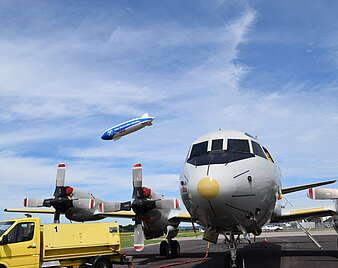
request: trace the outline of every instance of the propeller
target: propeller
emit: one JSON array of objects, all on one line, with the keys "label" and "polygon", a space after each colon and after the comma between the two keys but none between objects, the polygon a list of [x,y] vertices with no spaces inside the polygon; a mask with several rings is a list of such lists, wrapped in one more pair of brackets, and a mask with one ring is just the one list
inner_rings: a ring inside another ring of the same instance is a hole
[{"label": "propeller", "polygon": [[157,193],[146,187],[142,187],[142,166],[139,162],[133,165],[132,171],[133,189],[133,201],[131,206],[135,214],[134,239],[134,247],[136,251],[142,251],[144,248],[144,241],[145,237],[143,228],[142,223],[143,218],[146,213],[153,209],[179,209],[179,204],[177,199],[169,198],[165,198],[161,195]]},{"label": "propeller", "polygon": [[65,164],[61,163],[57,166],[56,180],[56,184],[53,196],[53,198],[46,199],[36,198],[26,198],[24,201],[24,207],[54,207],[55,211],[54,216],[54,223],[60,223],[60,214],[65,214],[66,217],[71,220],[80,221],[92,220],[96,217],[95,213],[110,212],[122,210],[131,210],[131,202],[107,202],[95,197],[89,193],[83,192],[79,189],[75,189],[69,186],[64,186],[65,182]]},{"label": "propeller", "polygon": [[[55,207],[54,219],[54,223],[60,223],[60,214],[65,212],[68,208],[73,207],[73,200],[70,199],[73,193],[73,188],[69,186],[64,186],[65,180],[65,164],[59,163],[57,168],[56,181],[56,185],[55,190],[53,194],[54,198],[45,199],[33,198],[26,198],[24,201],[24,207]],[[84,206],[82,203],[78,206]]]}]

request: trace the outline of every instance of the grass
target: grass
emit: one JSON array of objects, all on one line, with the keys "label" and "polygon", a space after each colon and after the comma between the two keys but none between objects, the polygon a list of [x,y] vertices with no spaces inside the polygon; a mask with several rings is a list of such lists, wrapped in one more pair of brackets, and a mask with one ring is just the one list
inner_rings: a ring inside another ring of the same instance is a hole
[{"label": "grass", "polygon": [[[121,247],[122,248],[126,248],[133,247],[133,233],[120,233]],[[202,232],[199,232],[195,233],[191,231],[186,231],[178,233],[177,237],[192,237],[197,236],[202,234]],[[162,236],[162,237],[154,239],[145,240],[145,244],[151,244],[158,243],[165,239],[165,236]]]}]

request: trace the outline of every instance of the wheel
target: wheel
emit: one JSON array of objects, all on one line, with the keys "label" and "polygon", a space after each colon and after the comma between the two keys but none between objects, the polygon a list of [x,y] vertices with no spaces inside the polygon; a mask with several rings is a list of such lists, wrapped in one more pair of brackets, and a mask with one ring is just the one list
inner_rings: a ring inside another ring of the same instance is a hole
[{"label": "wheel", "polygon": [[167,257],[169,256],[169,245],[167,241],[161,241],[160,246],[160,256],[164,256]]},{"label": "wheel", "polygon": [[180,256],[180,245],[178,241],[176,240],[174,240],[172,241],[171,242],[170,248],[171,252],[171,257],[175,258]]},{"label": "wheel", "polygon": [[107,259],[103,257],[101,257],[94,260],[94,262],[92,264],[92,268],[112,268],[112,266],[111,262]]}]

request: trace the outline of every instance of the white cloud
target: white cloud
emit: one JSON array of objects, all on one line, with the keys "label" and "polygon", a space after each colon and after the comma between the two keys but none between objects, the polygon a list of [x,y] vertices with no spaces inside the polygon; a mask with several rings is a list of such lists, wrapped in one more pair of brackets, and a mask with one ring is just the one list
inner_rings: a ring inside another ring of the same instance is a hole
[{"label": "white cloud", "polygon": [[[33,154],[24,157],[20,155],[34,150],[34,141],[57,141],[65,139],[75,142],[71,145],[67,143],[57,148],[57,152],[70,159],[67,181],[94,192],[108,200],[129,199],[131,183],[130,165],[135,161],[146,161],[149,165],[145,170],[144,181],[158,192],[163,191],[172,194],[177,188],[178,173],[191,141],[205,132],[216,129],[239,129],[259,136],[262,142],[267,144],[273,156],[280,161],[283,173],[288,179],[284,183],[290,185],[303,184],[305,178],[311,179],[336,175],[338,167],[338,143],[335,135],[338,131],[338,109],[336,103],[337,83],[328,84],[324,91],[321,85],[313,86],[308,90],[309,85],[298,81],[278,86],[279,91],[270,91],[277,86],[266,84],[266,92],[256,88],[242,88],[241,83],[247,73],[255,71],[253,67],[244,65],[239,60],[241,45],[249,43],[248,32],[256,19],[256,11],[246,8],[241,16],[219,27],[199,27],[191,28],[177,24],[162,24],[143,28],[120,25],[104,43],[97,39],[84,41],[80,34],[68,38],[61,32],[58,40],[25,40],[25,47],[14,40],[0,43],[0,75],[2,79],[0,83],[0,118],[5,126],[0,135],[0,146],[14,152],[18,144],[26,145],[25,150],[0,157],[2,169],[1,178],[1,188],[4,194],[14,187],[18,190],[2,203],[9,205],[26,195],[26,188],[37,194],[53,193],[55,174],[55,152],[50,152],[50,158],[38,158]],[[95,135],[102,130],[102,122],[88,122],[88,117],[99,114],[105,116],[105,122],[113,123],[113,116],[127,117],[140,114],[148,109],[157,117],[152,128],[147,128],[123,138],[116,143],[102,142]],[[175,72],[161,73],[144,71],[142,64],[158,62],[171,63],[169,56],[180,58],[179,48],[202,54],[191,62],[184,62],[184,57]],[[18,121],[24,121],[23,127],[11,127]],[[77,138],[88,138],[88,144],[82,141],[77,143]],[[71,120],[64,123],[63,118]],[[122,168],[117,166],[123,162]]]}]

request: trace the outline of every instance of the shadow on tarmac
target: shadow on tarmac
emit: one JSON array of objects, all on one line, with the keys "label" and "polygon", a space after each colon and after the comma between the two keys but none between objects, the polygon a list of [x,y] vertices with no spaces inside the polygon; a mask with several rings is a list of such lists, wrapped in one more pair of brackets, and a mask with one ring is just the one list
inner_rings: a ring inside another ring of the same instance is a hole
[{"label": "shadow on tarmac", "polygon": [[[314,257],[318,256],[322,257],[325,256],[338,258],[338,250],[282,250],[281,246],[273,243],[265,242],[258,242],[256,243],[247,245],[242,248],[238,249],[238,255],[242,258],[244,258],[244,266],[243,264],[243,260],[237,264],[238,268],[277,268],[281,267],[281,258],[285,256],[298,257],[309,256]],[[198,264],[193,267],[224,267],[224,263],[226,263],[225,258],[230,258],[229,254],[225,257],[223,252],[214,252],[209,255],[210,258],[202,263]],[[325,263],[325,260],[321,259],[316,260],[312,259],[308,262],[319,261]],[[326,260],[332,262],[332,261],[337,262],[336,267],[338,267],[338,259],[336,260]]]}]

